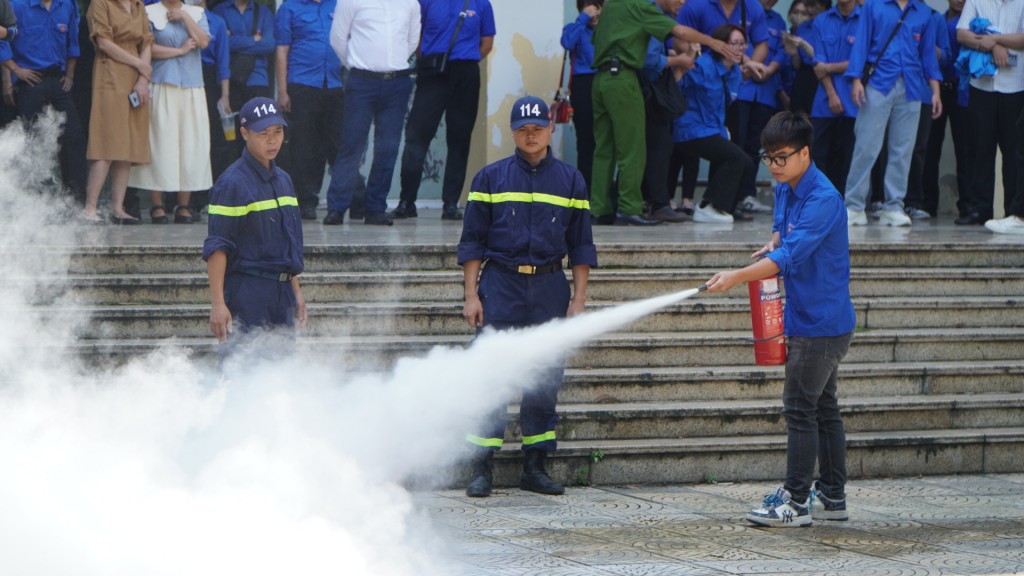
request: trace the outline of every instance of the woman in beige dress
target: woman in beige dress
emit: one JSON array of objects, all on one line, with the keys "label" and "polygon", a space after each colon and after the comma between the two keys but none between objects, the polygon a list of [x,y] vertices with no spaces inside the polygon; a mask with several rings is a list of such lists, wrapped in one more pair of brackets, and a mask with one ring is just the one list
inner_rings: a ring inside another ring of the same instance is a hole
[{"label": "woman in beige dress", "polygon": [[110,217],[116,223],[136,225],[139,221],[126,213],[123,204],[132,164],[150,163],[149,130],[149,78],[152,74],[151,59],[152,34],[142,0],[92,0],[87,13],[90,35],[97,49],[93,79],[93,94],[87,157],[92,162],[89,171],[86,202],[82,217],[89,222],[103,223],[97,212],[99,195],[109,173],[111,177],[111,196]]}]

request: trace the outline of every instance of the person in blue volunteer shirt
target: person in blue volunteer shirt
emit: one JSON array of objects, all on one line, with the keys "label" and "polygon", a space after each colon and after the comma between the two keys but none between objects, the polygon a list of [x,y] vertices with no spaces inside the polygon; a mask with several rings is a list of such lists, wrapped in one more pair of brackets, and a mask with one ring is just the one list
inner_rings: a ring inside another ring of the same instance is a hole
[{"label": "person in blue volunteer shirt", "polygon": [[[584,311],[590,267],[597,266],[597,255],[592,236],[587,188],[579,171],[555,158],[549,145],[552,132],[549,109],[542,99],[526,95],[512,105],[511,127],[516,146],[516,154],[485,167],[474,177],[456,257],[464,272],[465,303],[463,312],[468,324],[479,332],[487,326],[500,330],[520,328],[541,324],[553,319],[576,316]],[[564,366],[554,366],[543,372],[542,381],[524,391],[520,409],[524,463],[520,485],[521,489],[552,495],[564,493],[563,485],[551,479],[545,469],[545,458],[557,449],[556,428],[559,419],[556,409],[557,394],[563,379]],[[492,413],[482,429],[466,437],[474,452],[473,477],[465,493],[472,498],[490,496],[493,478],[493,453],[502,447],[508,411],[503,404]],[[562,270],[562,260],[567,256],[572,272],[572,290]]]},{"label": "person in blue volunteer shirt", "polygon": [[[700,157],[718,165],[710,180],[700,203],[694,210],[693,219],[694,223],[732,223],[740,186],[750,178],[755,166],[743,150],[729,139],[725,123],[726,109],[735,99],[741,82],[741,75],[738,58],[730,59],[706,50],[696,61],[694,68],[683,75],[680,86],[689,103],[688,109],[676,120],[673,134],[675,143],[673,153],[675,157]],[[722,24],[710,37],[738,49],[740,54],[745,54],[746,42],[742,28],[732,24]]]},{"label": "person in blue volunteer shirt", "polygon": [[589,192],[591,186],[594,153],[595,149],[593,104],[592,99],[594,79],[597,71],[593,68],[594,58],[593,31],[599,22],[604,0],[577,0],[578,18],[563,28],[561,39],[561,46],[572,54],[572,65],[570,99],[573,110],[572,119],[576,134],[577,167],[583,176]]},{"label": "person in blue volunteer shirt", "polygon": [[[942,111],[939,83],[941,79],[931,15],[933,11],[925,4],[916,0],[868,0],[862,7],[854,44],[845,76],[851,80],[851,92],[855,104],[860,106],[855,124],[855,146],[846,188],[845,200],[849,213],[848,221],[851,226],[867,225],[865,208],[869,198],[871,169],[880,152],[886,131],[888,135],[888,158],[884,181],[885,204],[879,221],[886,226],[911,226],[911,220],[904,212],[903,201],[906,193],[910,164],[923,102],[931,104],[931,117],[936,118]],[[874,70],[865,84],[865,76],[869,62],[874,64]],[[882,48],[891,36],[891,41],[883,54]],[[896,29],[902,14],[904,23]]]},{"label": "person in blue volunteer shirt", "polygon": [[289,139],[286,163],[295,180],[302,218],[313,221],[317,218],[316,210],[327,164],[333,165],[340,146],[343,124],[344,95],[341,73],[341,63],[330,45],[330,32],[337,0],[290,0],[281,5],[276,15],[273,36],[276,46],[275,68],[278,103],[289,116]]},{"label": "person in blue volunteer shirt", "polygon": [[791,83],[788,87],[789,93],[789,110],[810,113],[818,84],[818,80],[814,71],[814,52],[813,45],[816,33],[815,24],[817,16],[832,6],[830,0],[806,0],[803,4],[806,16],[802,19],[796,16],[800,13],[796,3],[794,3],[793,22],[791,33],[783,34],[783,47],[789,57],[788,64]]},{"label": "person in blue volunteer shirt", "polygon": [[[209,125],[211,174],[214,181],[237,156],[233,157],[234,143],[227,141],[221,122],[218,106],[231,113],[229,80],[230,74],[230,54],[227,28],[223,18],[208,10],[205,14],[209,27],[210,42],[201,52],[202,65]],[[190,195],[190,205],[193,221],[199,221],[201,211],[208,203],[209,191],[200,191]],[[197,4],[206,10],[206,2]]]},{"label": "person in blue volunteer shirt", "polygon": [[442,220],[462,220],[458,204],[465,181],[472,134],[479,104],[480,80],[480,62],[490,53],[496,32],[493,11],[489,0],[420,0],[422,29],[415,94],[405,128],[405,145],[400,167],[401,193],[399,206],[389,214],[394,219],[417,217],[416,202],[423,175],[424,162],[430,143],[437,132],[442,115],[445,119],[447,152],[442,189]]},{"label": "person in blue volunteer shirt", "polygon": [[218,179],[212,190],[209,211],[208,234],[203,246],[203,257],[207,264],[211,295],[210,327],[213,334],[220,342],[227,342],[232,335],[279,327],[303,329],[308,314],[297,276],[303,272],[303,237],[297,198],[290,176],[274,162],[284,143],[287,124],[278,103],[268,98],[256,98],[244,104],[239,111],[240,135],[246,145],[241,156]]},{"label": "person in blue volunteer shirt", "polygon": [[[719,272],[706,283],[708,293],[725,292],[739,284],[781,275],[786,283],[784,321],[787,350],[783,396],[783,410],[788,430],[785,482],[763,500],[761,507],[747,514],[746,519],[758,525],[773,527],[809,526],[813,520],[848,520],[846,501],[846,438],[838,402],[837,370],[852,340],[856,319],[849,292],[850,266],[847,215],[841,195],[812,161],[813,127],[804,113],[780,112],[770,120],[762,135],[763,161],[778,184],[775,196],[774,223],[770,240],[750,257],[758,261],[742,269]],[[816,466],[820,477],[812,484]]]},{"label": "person in blue volunteer shirt", "polygon": [[773,9],[779,0],[759,0],[765,12],[765,20],[770,36],[774,31],[777,37],[780,33],[786,31],[787,25],[785,18]]},{"label": "person in blue volunteer shirt", "polygon": [[826,174],[841,194],[845,194],[845,189],[854,147],[854,128],[858,107],[853,101],[849,81],[845,74],[856,36],[860,15],[860,8],[855,0],[839,0],[835,6],[818,16],[815,22],[817,33],[814,38],[814,70],[819,82],[810,114],[815,134],[812,156],[818,169]]},{"label": "person in blue volunteer shirt", "polygon": [[957,207],[960,217],[968,214],[970,207],[966,200],[966,192],[970,183],[970,168],[974,147],[970,145],[970,130],[967,116],[969,87],[966,83],[962,86],[954,64],[959,56],[960,50],[956,29],[966,0],[948,0],[949,7],[943,18],[950,45],[950,57],[942,64],[943,81],[940,87],[944,113],[933,121],[929,134],[922,184],[926,201],[925,209],[934,214],[938,209],[937,201],[939,197],[939,170],[946,131],[946,123],[949,122],[955,157],[957,189],[959,193]]},{"label": "person in blue volunteer shirt", "polygon": [[75,0],[12,0],[11,5],[17,20],[17,32],[11,40],[0,42],[0,63],[11,75],[13,84],[4,88],[4,99],[8,105],[15,106],[19,116],[31,121],[49,104],[66,115],[63,131],[59,139],[61,179],[64,186],[78,202],[84,202],[88,169],[85,154],[86,142],[78,114],[70,93],[74,83],[75,68],[79,54],[79,9]]},{"label": "person in blue volunteer shirt", "polygon": [[232,70],[230,95],[232,108],[237,108],[243,103],[255,97],[270,97],[271,93],[268,57],[275,51],[275,43],[274,29],[275,21],[272,7],[253,0],[229,0],[219,3],[213,11],[226,22],[229,34]]}]

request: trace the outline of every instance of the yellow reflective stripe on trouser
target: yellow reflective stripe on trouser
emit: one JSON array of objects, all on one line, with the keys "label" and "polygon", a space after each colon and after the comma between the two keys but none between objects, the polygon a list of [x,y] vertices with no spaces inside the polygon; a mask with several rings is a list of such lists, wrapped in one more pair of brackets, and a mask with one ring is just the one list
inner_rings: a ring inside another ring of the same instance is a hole
[{"label": "yellow reflective stripe on trouser", "polygon": [[556,435],[555,431],[549,431],[542,434],[531,436],[524,436],[521,443],[526,446],[538,444],[545,441],[552,441],[556,440]]},{"label": "yellow reflective stripe on trouser", "polygon": [[487,448],[495,447],[500,449],[503,444],[503,439],[499,438],[484,438],[468,434],[466,436],[466,441],[471,444],[482,447]]},{"label": "yellow reflective stripe on trouser", "polygon": [[252,203],[244,206],[230,206],[210,205],[207,212],[211,215],[215,215],[235,217],[241,217],[253,212],[275,209],[281,206],[298,206],[298,201],[296,197],[290,196],[286,196],[276,199],[266,200]]},{"label": "yellow reflective stripe on trouser", "polygon": [[590,205],[588,200],[580,199],[567,198],[555,195],[536,193],[510,192],[491,194],[480,192],[471,192],[468,196],[468,201],[477,201],[487,203],[520,202],[529,203],[544,203],[572,209],[584,209],[589,210]]}]

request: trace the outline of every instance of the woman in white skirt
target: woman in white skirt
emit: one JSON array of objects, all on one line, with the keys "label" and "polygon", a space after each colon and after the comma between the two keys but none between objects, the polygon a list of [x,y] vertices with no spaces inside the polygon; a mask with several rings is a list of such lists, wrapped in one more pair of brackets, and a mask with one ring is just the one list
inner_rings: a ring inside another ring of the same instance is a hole
[{"label": "woman in white skirt", "polygon": [[162,198],[164,192],[177,192],[177,205],[174,209],[174,223],[192,223],[192,214],[188,207],[190,192],[209,189],[212,185],[209,145],[209,126],[200,52],[209,42],[209,27],[203,8],[184,4],[179,0],[162,0],[145,8],[155,39],[152,50],[152,68],[149,139],[151,152],[151,164],[135,167],[131,173],[129,183],[132,187],[150,190],[152,203],[150,215],[153,224],[166,224],[169,220]]}]

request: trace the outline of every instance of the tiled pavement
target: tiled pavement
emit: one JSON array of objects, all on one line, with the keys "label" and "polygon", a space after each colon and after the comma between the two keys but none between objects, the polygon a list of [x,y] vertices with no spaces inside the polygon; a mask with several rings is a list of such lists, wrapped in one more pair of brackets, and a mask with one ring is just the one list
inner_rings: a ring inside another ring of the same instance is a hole
[{"label": "tiled pavement", "polygon": [[549,497],[512,489],[498,490],[488,499],[469,499],[460,491],[424,492],[416,497],[450,544],[450,552],[462,568],[459,576],[541,576],[789,574],[882,575],[997,575],[1024,574],[1024,474],[863,480],[847,486],[851,519],[846,522],[816,521],[812,527],[788,529],[754,527],[742,518],[773,486],[766,484],[709,484],[674,486],[569,487],[565,496]]}]

